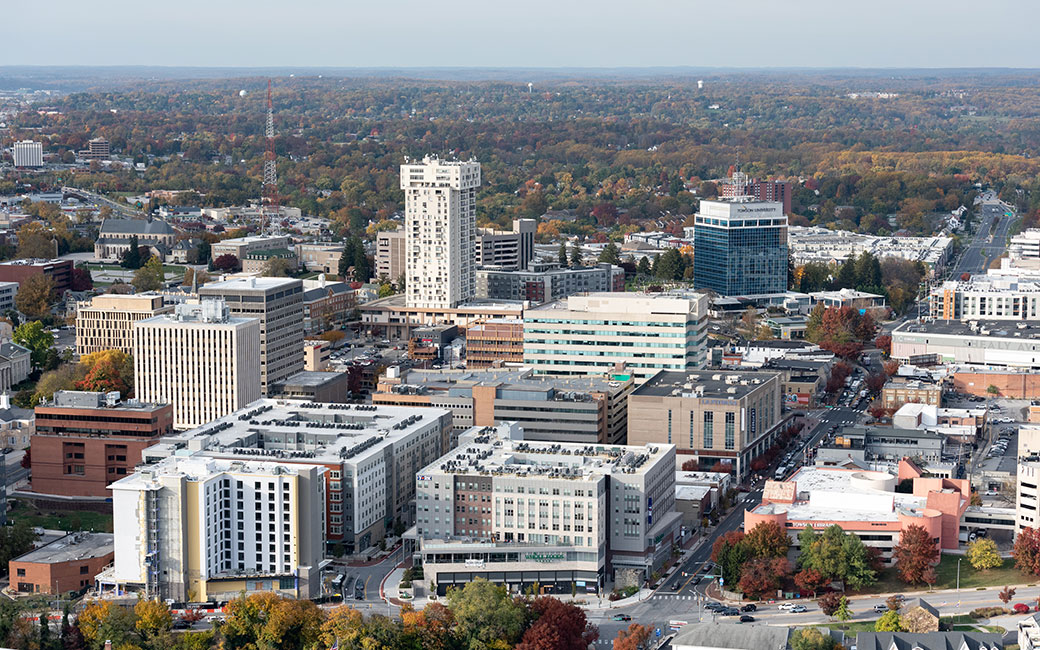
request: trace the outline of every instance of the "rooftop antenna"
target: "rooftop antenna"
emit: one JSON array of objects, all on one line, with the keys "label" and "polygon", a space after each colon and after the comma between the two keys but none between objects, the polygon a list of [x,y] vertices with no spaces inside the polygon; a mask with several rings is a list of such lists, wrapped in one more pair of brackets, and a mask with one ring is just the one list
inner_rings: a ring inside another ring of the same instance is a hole
[{"label": "rooftop antenna", "polygon": [[277,194],[277,181],[276,158],[274,148],[273,106],[271,96],[271,82],[269,78],[267,90],[267,110],[265,136],[266,140],[266,149],[264,157],[263,183],[262,189],[260,234],[265,236],[268,223],[268,218],[277,216],[278,199]]}]

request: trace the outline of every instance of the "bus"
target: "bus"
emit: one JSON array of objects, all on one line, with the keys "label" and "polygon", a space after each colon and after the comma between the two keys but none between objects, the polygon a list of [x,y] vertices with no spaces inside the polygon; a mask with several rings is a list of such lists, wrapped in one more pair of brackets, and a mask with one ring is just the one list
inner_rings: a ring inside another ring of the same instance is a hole
[{"label": "bus", "polygon": [[669,629],[673,631],[679,631],[684,626],[688,624],[688,621],[676,620],[670,620],[668,623]]}]

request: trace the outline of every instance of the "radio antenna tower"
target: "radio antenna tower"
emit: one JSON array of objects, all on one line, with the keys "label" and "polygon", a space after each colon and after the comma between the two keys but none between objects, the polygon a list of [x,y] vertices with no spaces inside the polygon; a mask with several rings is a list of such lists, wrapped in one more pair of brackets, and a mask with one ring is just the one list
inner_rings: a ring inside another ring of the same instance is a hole
[{"label": "radio antenna tower", "polygon": [[271,96],[271,82],[269,79],[267,90],[267,110],[265,136],[266,140],[266,148],[264,158],[260,234],[266,234],[269,219],[276,219],[278,214],[277,175],[274,144],[273,107]]}]

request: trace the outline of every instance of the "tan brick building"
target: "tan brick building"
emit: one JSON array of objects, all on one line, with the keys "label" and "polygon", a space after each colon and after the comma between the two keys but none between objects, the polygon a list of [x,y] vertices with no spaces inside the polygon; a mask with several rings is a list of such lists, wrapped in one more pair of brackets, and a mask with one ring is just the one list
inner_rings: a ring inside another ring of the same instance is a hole
[{"label": "tan brick building", "polygon": [[162,295],[146,293],[138,295],[125,295],[109,294],[97,296],[88,301],[78,302],[76,320],[76,351],[80,355],[115,349],[130,355],[133,351],[133,326],[135,322],[174,311],[172,306],[165,306]]},{"label": "tan brick building", "polygon": [[910,380],[899,378],[893,378],[882,388],[882,406],[886,409],[898,409],[905,403],[918,403],[936,406],[941,406],[942,390],[941,385],[915,380]]}]

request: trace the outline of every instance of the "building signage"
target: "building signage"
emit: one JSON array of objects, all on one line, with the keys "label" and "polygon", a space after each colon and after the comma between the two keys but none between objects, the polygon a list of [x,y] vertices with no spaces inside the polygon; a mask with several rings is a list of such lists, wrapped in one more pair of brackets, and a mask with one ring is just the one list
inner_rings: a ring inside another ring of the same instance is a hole
[{"label": "building signage", "polygon": [[426,475],[417,475],[416,477],[418,481],[429,481],[431,477]]},{"label": "building signage", "polygon": [[756,409],[752,407],[749,411],[749,429],[751,434],[755,434],[756,432],[757,421],[756,416]]},{"label": "building signage", "polygon": [[528,553],[524,555],[525,560],[540,562],[551,562],[560,561],[565,559],[564,553]]},{"label": "building signage", "polygon": [[466,568],[477,569],[483,569],[485,565],[485,561],[482,559],[466,559],[465,564]]}]

